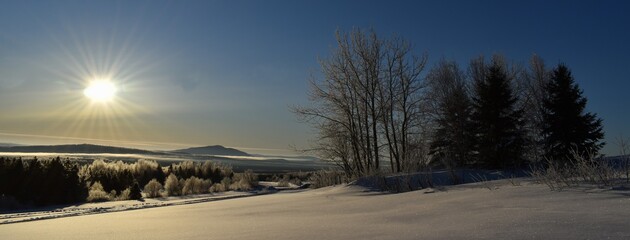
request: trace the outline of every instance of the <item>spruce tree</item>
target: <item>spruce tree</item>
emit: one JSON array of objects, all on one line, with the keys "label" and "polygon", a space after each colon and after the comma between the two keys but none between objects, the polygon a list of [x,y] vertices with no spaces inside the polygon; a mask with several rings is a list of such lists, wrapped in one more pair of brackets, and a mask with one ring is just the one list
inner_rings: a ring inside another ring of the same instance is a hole
[{"label": "spruce tree", "polygon": [[471,164],[474,138],[471,121],[472,104],[468,91],[464,73],[460,71],[456,63],[444,61],[438,64],[435,68],[431,70],[427,78],[430,90],[429,97],[432,101],[432,111],[435,115],[434,122],[436,126],[433,136],[433,140],[430,147],[431,153],[438,158],[449,168],[455,168],[465,166]]},{"label": "spruce tree", "polygon": [[166,176],[161,166],[160,167],[159,163],[155,170],[155,173],[154,178],[159,182],[162,184],[164,184],[164,183]]},{"label": "spruce tree", "polygon": [[66,203],[71,203],[80,201],[84,200],[87,196],[88,190],[85,183],[84,183],[79,176],[79,168],[77,164],[73,162],[67,161],[64,163],[66,170],[66,177],[65,181],[67,197]]},{"label": "spruce tree", "polygon": [[572,151],[577,151],[575,152],[584,158],[590,152],[595,153],[600,150],[604,143],[600,141],[604,136],[602,128],[602,120],[592,113],[584,111],[588,100],[583,96],[583,92],[575,82],[570,70],[564,64],[560,64],[552,71],[550,81],[546,86],[546,97],[543,103],[543,115],[544,121],[543,132],[547,158],[559,162],[564,162],[569,161],[568,157]]},{"label": "spruce tree", "polygon": [[139,200],[142,198],[140,186],[139,186],[138,182],[134,181],[134,182],[130,189],[130,193],[129,198],[133,200]]},{"label": "spruce tree", "polygon": [[475,81],[475,96],[473,98],[473,112],[472,119],[476,129],[476,145],[478,162],[484,167],[495,168],[518,167],[523,163],[522,152],[523,154],[524,135],[522,130],[523,122],[522,117],[523,111],[515,108],[518,100],[514,95],[511,85],[511,80],[504,65],[500,60],[494,59],[491,65],[485,68],[485,77]]}]

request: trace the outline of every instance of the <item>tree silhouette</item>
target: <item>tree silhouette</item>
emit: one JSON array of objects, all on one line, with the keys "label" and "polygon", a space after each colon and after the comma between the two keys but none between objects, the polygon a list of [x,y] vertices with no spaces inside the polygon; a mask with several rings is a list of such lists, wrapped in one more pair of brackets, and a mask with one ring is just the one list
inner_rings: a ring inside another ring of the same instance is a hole
[{"label": "tree silhouette", "polygon": [[419,133],[422,132],[421,109],[421,93],[423,88],[421,75],[427,60],[426,55],[415,56],[411,44],[399,37],[379,38],[374,30],[367,32],[357,29],[348,33],[338,31],[336,35],[337,47],[329,57],[320,61],[323,77],[311,79],[311,105],[292,108],[300,119],[311,124],[318,129],[318,135],[313,151],[323,159],[333,162],[341,168],[347,176],[355,177],[369,175],[382,170],[381,163],[384,158],[389,158],[391,172],[415,171],[419,168],[422,150],[422,140]]},{"label": "tree silhouette", "polygon": [[87,190],[84,183],[80,181],[78,174],[79,169],[76,163],[72,163],[67,160],[62,160],[58,157],[48,160],[40,160],[36,158],[29,160],[23,160],[19,158],[0,158],[0,196],[10,197],[27,206],[32,205],[42,205],[72,203],[85,200]]},{"label": "tree silhouette", "polygon": [[450,169],[467,165],[471,163],[473,150],[474,138],[471,119],[472,105],[465,76],[455,62],[442,61],[432,69],[427,77],[429,91],[428,96],[431,113],[435,116],[433,120],[437,126],[433,133],[431,146],[431,153]]},{"label": "tree silhouette", "polygon": [[552,71],[550,81],[546,86],[547,95],[543,103],[544,112],[543,110],[544,123],[543,132],[547,158],[562,162],[568,161],[567,156],[573,151],[584,157],[591,151],[597,152],[604,144],[601,140],[604,136],[602,128],[602,120],[592,113],[584,111],[588,100],[582,96],[583,92],[575,82],[570,70],[564,64],[560,64]]},{"label": "tree silhouette", "polygon": [[131,186],[129,198],[133,200],[138,200],[142,198],[140,186],[139,186],[138,182],[133,182],[135,183]]},{"label": "tree silhouette", "polygon": [[524,135],[522,129],[523,122],[522,117],[523,111],[515,108],[518,99],[514,96],[511,85],[511,78],[508,74],[506,66],[501,59],[495,56],[490,65],[484,69],[484,77],[475,81],[475,91],[476,95],[473,99],[473,103],[474,109],[472,118],[476,128],[478,159],[483,166],[491,168],[517,167],[523,163],[522,155],[524,140]]},{"label": "tree silhouette", "polygon": [[158,164],[155,170],[155,172],[153,178],[154,178],[159,182],[162,184],[164,183],[166,176],[161,166]]}]

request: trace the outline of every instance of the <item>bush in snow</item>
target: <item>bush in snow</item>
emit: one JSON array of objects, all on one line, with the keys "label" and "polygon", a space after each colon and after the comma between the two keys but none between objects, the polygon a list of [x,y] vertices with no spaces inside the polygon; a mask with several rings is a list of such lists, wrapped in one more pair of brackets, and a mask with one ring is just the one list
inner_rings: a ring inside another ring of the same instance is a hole
[{"label": "bush in snow", "polygon": [[120,201],[123,200],[138,200],[142,198],[141,191],[141,190],[138,183],[136,181],[133,186],[129,187],[121,192],[115,199]]},{"label": "bush in snow", "polygon": [[218,192],[224,192],[226,189],[224,184],[220,183],[216,183],[212,185],[209,189],[209,191],[213,193]]},{"label": "bush in snow", "polygon": [[182,190],[183,195],[193,194],[208,193],[209,190],[210,192],[210,188],[212,185],[212,181],[209,180],[211,179],[206,179],[206,180],[195,177],[190,177],[188,180],[187,178],[185,184],[184,182],[184,187]]},{"label": "bush in snow", "polygon": [[115,199],[118,201],[130,200],[130,196],[131,190],[132,189],[128,188],[122,191],[121,191],[120,195],[118,195]]},{"label": "bush in snow", "polygon": [[251,190],[254,186],[258,185],[258,176],[251,170],[247,170],[243,173],[237,174],[235,174],[233,183],[230,185],[230,189],[234,190],[247,191]]},{"label": "bush in snow", "polygon": [[232,185],[232,179],[228,177],[221,179],[221,183],[223,186],[224,190],[229,190],[230,188],[231,183]]},{"label": "bush in snow", "polygon": [[87,200],[89,202],[93,202],[108,201],[112,198],[111,197],[108,193],[104,191],[103,187],[100,182],[97,182],[93,183],[89,190]]},{"label": "bush in snow", "polygon": [[145,195],[147,198],[151,198],[160,197],[160,191],[162,188],[162,184],[161,184],[155,179],[153,179],[147,183],[144,187],[144,191]]},{"label": "bush in snow", "polygon": [[288,175],[284,175],[282,179],[277,180],[277,187],[288,187],[290,186],[289,181],[290,180]]},{"label": "bush in snow", "polygon": [[182,194],[182,186],[180,186],[180,182],[177,177],[173,174],[171,174],[166,178],[164,187],[167,195],[170,196],[178,196]]},{"label": "bush in snow", "polygon": [[309,179],[312,188],[317,188],[335,185],[343,183],[349,181],[344,173],[340,171],[326,170],[321,170],[319,171],[313,172]]},{"label": "bush in snow", "polygon": [[211,181],[209,180],[204,180],[193,176],[185,180],[182,190],[182,195],[184,195],[206,193],[208,192],[211,185]]},{"label": "bush in snow", "polygon": [[581,184],[593,184],[602,187],[613,187],[617,185],[621,185],[628,180],[626,178],[624,182],[624,171],[620,168],[616,168],[609,162],[602,158],[598,158],[595,152],[586,152],[588,153],[585,157],[579,151],[572,151],[567,164],[560,164],[556,161],[550,160],[547,161],[546,167],[532,167],[530,173],[533,178],[538,182],[546,184],[550,190],[561,190],[567,187],[575,187]]}]

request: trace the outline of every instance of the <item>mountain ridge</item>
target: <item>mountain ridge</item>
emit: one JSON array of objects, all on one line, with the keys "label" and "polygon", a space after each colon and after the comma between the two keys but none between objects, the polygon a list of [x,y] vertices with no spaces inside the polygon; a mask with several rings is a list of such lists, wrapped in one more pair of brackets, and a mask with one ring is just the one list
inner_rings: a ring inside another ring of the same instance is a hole
[{"label": "mountain ridge", "polygon": [[176,153],[199,154],[215,155],[236,156],[251,156],[251,155],[245,152],[238,150],[234,148],[230,148],[219,145],[208,145],[210,146],[194,147],[188,148],[175,150],[170,152]]},{"label": "mountain ridge", "polygon": [[91,153],[98,154],[96,153],[140,154],[161,154],[163,153],[152,151],[139,149],[120,147],[89,144],[83,144],[75,144],[53,145],[38,145],[16,146],[0,146],[0,152],[27,152],[31,153],[36,152],[67,153]]}]

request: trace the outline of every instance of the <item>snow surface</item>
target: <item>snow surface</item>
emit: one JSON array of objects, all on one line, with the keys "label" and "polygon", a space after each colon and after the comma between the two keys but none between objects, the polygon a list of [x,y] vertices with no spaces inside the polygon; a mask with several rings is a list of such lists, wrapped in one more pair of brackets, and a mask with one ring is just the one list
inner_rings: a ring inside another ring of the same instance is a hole
[{"label": "snow surface", "polygon": [[160,207],[188,204],[237,198],[270,193],[265,191],[256,192],[231,192],[208,194],[203,194],[174,197],[150,198],[144,199],[140,201],[133,200],[121,201],[115,201],[95,203],[86,203],[74,206],[60,207],[49,207],[41,209],[34,209],[24,212],[12,212],[0,214],[0,224],[5,224],[40,220],[76,216],[104,213],[132,210]]},{"label": "snow surface", "polygon": [[437,189],[429,189],[397,194],[371,192],[359,186],[334,186],[315,190],[285,191],[254,197],[244,197],[221,201],[211,201],[162,207],[24,222],[0,225],[0,239],[218,239],[553,239],[630,239],[630,192],[591,188],[553,192],[543,185],[530,183],[523,179],[521,186],[515,186],[504,180],[492,181],[492,188],[487,188],[489,183],[468,184]]}]

